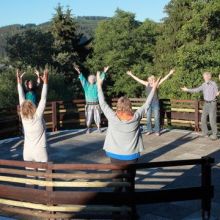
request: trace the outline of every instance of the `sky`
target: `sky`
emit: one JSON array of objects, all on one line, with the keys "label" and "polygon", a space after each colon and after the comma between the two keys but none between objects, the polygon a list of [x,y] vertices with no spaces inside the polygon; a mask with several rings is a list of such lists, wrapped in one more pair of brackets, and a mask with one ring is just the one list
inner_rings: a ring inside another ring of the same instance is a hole
[{"label": "sky", "polygon": [[33,23],[38,24],[46,22],[50,20],[55,12],[54,9],[59,3],[63,6],[69,6],[72,10],[73,16],[106,16],[110,17],[113,16],[116,9],[119,8],[123,10],[132,12],[136,14],[136,19],[142,21],[149,18],[155,21],[160,21],[165,15],[163,10],[165,5],[170,1],[168,0],[0,0],[0,27],[13,24],[22,24]]}]

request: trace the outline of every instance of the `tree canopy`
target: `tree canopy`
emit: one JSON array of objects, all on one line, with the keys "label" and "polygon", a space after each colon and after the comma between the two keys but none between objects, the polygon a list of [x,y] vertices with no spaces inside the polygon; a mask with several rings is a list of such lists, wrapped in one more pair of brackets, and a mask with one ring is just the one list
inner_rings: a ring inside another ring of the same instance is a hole
[{"label": "tree canopy", "polygon": [[116,12],[114,17],[106,21],[100,23],[96,31],[94,41],[92,45],[93,47],[93,53],[91,58],[87,62],[90,68],[95,71],[107,65],[111,65],[109,80],[108,91],[110,95],[116,95],[125,93],[131,96],[140,96],[141,92],[139,85],[132,82],[126,75],[126,71],[130,69],[142,76],[144,72],[150,72],[153,61],[153,53],[156,42],[157,30],[157,26],[155,22],[148,20],[142,23],[135,20],[135,14],[123,11],[118,9]]},{"label": "tree canopy", "polygon": [[[63,10],[62,6],[58,6],[52,19],[52,21],[38,27],[32,24],[25,26],[24,30],[20,31],[19,27],[10,27],[14,34],[11,34],[8,40],[6,61],[9,66],[17,66],[14,64],[21,63],[28,68],[28,66],[43,66],[47,63],[52,66],[53,78],[51,89],[59,84],[59,77],[66,82],[66,88],[62,90],[58,90],[54,89],[52,97],[56,98],[63,97],[67,98],[66,92],[73,92],[69,97],[82,97],[82,89],[79,83],[77,74],[73,72],[72,64],[75,63],[86,69],[86,73],[95,73],[107,65],[111,66],[105,82],[107,92],[109,96],[114,97],[126,94],[131,97],[145,97],[145,87],[135,82],[126,75],[126,71],[130,70],[136,75],[142,79],[146,80],[149,75],[163,76],[172,68],[176,69],[175,74],[160,87],[160,98],[175,98],[180,99],[201,98],[201,94],[191,94],[182,92],[180,88],[184,86],[191,87],[198,87],[202,82],[202,72],[207,71],[212,72],[215,81],[220,71],[220,1],[212,0],[171,0],[165,7],[166,17],[159,23],[147,19],[142,22],[135,20],[135,14],[118,9],[112,18],[95,18],[96,23],[92,23],[92,17],[88,19],[84,17],[78,18],[74,17],[70,9]],[[0,94],[11,93],[13,97],[14,84],[11,82],[12,78],[8,73],[12,70],[0,71]],[[82,34],[82,30],[87,30],[87,26],[83,29],[76,20],[79,19],[85,24],[94,26],[86,34],[90,33],[90,39],[85,35]],[[8,89],[2,84],[4,80],[10,89]],[[12,98],[10,102],[15,102]]]}]

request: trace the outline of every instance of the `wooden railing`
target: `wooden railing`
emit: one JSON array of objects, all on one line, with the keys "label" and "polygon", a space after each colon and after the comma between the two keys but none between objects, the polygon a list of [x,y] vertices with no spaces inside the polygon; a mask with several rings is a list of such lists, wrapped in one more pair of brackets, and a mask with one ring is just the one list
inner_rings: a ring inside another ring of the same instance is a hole
[{"label": "wooden railing", "polygon": [[[203,101],[183,100],[178,100],[160,99],[161,117],[161,126],[163,127],[168,126],[186,128],[192,129],[199,132],[200,127],[201,109],[203,105]],[[48,131],[54,131],[66,129],[80,128],[85,127],[85,115],[84,111],[85,105],[85,100],[75,100],[67,102],[61,101],[48,102],[45,111],[44,116],[46,123]],[[22,127],[20,121],[18,112],[16,107],[14,108],[4,108],[0,109],[0,139],[8,137],[17,136],[22,134]],[[131,99],[133,106],[134,110],[142,105],[146,99],[141,99],[133,98]],[[219,126],[220,120],[220,105],[218,102],[218,115],[217,120]],[[117,99],[113,99],[108,103],[112,103],[111,104],[114,109]],[[106,126],[107,122],[103,115],[102,126]],[[143,118],[141,122],[142,124],[146,124],[146,118]]]},{"label": "wooden railing", "polygon": [[[22,216],[33,216],[41,218],[54,219],[93,218],[98,219],[97,215],[102,216],[108,214],[111,218],[120,219],[137,219],[135,206],[139,204],[145,204],[167,202],[190,200],[201,200],[202,219],[209,219],[211,210],[211,201],[214,191],[211,178],[211,167],[214,162],[212,158],[205,157],[200,159],[154,162],[135,164],[130,165],[126,164],[117,165],[115,164],[61,164],[28,162],[8,160],[0,160],[0,211],[7,213],[13,213]],[[201,171],[196,170],[199,182],[198,186],[188,187],[181,187],[170,189],[163,189],[150,191],[146,188],[136,192],[130,173],[139,170],[155,168],[187,166],[189,165],[196,166],[201,166]],[[115,192],[114,187],[124,187],[125,191]],[[125,172],[116,173],[115,170],[120,170]],[[114,216],[114,212],[121,216]]]}]

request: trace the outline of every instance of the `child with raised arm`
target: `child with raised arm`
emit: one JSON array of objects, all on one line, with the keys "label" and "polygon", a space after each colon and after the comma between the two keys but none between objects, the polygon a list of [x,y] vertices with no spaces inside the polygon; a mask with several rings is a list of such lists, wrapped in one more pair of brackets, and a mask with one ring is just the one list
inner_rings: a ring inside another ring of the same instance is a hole
[{"label": "child with raised arm", "polygon": [[[99,104],[98,97],[98,93],[96,80],[96,76],[91,74],[91,75],[88,76],[88,79],[86,79],[84,75],[81,73],[80,69],[76,66],[74,66],[75,69],[79,75],[79,78],[81,82],[85,94],[86,104],[85,109],[86,121],[87,129],[87,133],[90,133],[91,131],[90,127],[93,120],[93,118],[97,126],[99,132],[101,133],[101,126],[100,128],[101,120],[101,110]],[[103,73],[102,71],[101,78],[104,79],[105,79],[106,72],[108,71],[109,67],[105,67]]]},{"label": "child with raised arm", "polygon": [[183,92],[188,92],[192,93],[203,92],[204,103],[203,108],[201,119],[202,131],[202,136],[204,137],[208,137],[208,133],[207,118],[209,116],[210,123],[212,132],[212,134],[210,137],[211,140],[217,140],[217,125],[216,121],[217,117],[217,102],[216,97],[218,94],[218,89],[217,84],[213,81],[211,80],[212,76],[210,72],[204,72],[203,75],[204,83],[200,86],[196,88],[190,89],[189,89],[185,87],[181,88]]},{"label": "child with raised arm", "polygon": [[[152,134],[153,130],[159,137],[160,133],[160,107],[159,102],[158,91],[156,90],[153,97],[151,104],[146,112],[148,114],[146,115],[147,121],[147,130],[146,135]],[[142,84],[146,87],[147,96],[148,95],[149,95],[156,80],[155,76],[153,75],[147,78],[149,79],[146,81],[140,79],[134,75],[133,75],[131,71],[127,71],[127,75],[131,76],[133,79]],[[173,74],[175,70],[173,69],[163,78],[162,78],[159,84],[160,85],[166,80]],[[151,117],[152,119],[152,112],[154,115],[154,130],[152,128]]]},{"label": "child with raised arm", "polygon": [[[134,112],[132,110],[132,105],[128,97],[121,97],[118,101],[116,107],[116,111],[112,110],[109,106],[105,101],[102,89],[103,80],[100,76],[100,72],[98,72],[97,75],[98,95],[100,106],[102,110],[108,121],[108,127],[106,136],[104,144],[104,149],[107,155],[110,159],[112,163],[130,163],[128,164],[136,163],[139,157],[144,148],[142,137],[141,133],[139,128],[140,122],[144,114],[146,109],[148,109],[150,105],[156,89],[159,84],[159,79],[152,84],[152,89],[144,105]],[[132,177],[135,178],[135,173],[131,173]]]},{"label": "child with raised arm", "polygon": [[24,132],[24,142],[23,157],[24,161],[48,162],[47,148],[46,131],[45,123],[43,117],[44,110],[46,105],[47,92],[48,82],[48,71],[47,68],[41,78],[43,82],[43,86],[42,90],[41,97],[38,107],[36,107],[34,103],[29,100],[25,100],[24,92],[22,86],[22,76],[17,69],[17,79],[19,99],[20,111],[21,118],[23,126]]}]

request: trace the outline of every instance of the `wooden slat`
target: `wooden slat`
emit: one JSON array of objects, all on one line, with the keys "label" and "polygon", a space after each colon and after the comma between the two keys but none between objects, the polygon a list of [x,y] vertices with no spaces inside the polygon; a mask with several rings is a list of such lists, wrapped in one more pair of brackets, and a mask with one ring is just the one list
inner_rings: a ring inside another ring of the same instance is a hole
[{"label": "wooden slat", "polygon": [[[6,213],[10,213],[15,214],[21,216],[21,219],[25,219],[24,215],[25,216],[37,217],[41,219],[91,219],[91,215],[92,217],[92,218],[104,220],[102,219],[113,219],[115,216],[110,212],[105,212],[105,213],[101,211],[97,213],[88,213],[83,212],[79,213],[72,213],[54,212],[56,213],[44,212],[40,211],[31,209],[20,208],[10,206],[2,205],[0,209],[1,210]],[[120,214],[119,218],[122,219],[126,220],[130,219],[129,217],[129,213],[125,212],[127,213],[120,213]]]},{"label": "wooden slat", "polygon": [[17,167],[24,167],[37,168],[46,169],[47,165],[47,163],[33,162],[22,161],[12,160],[2,160],[4,159],[0,160],[0,165],[8,166]]},{"label": "wooden slat", "polygon": [[[181,160],[166,161],[152,162],[145,163],[129,164],[123,163],[125,164],[72,164],[52,164],[51,169],[56,170],[108,170],[119,170],[131,168],[135,169],[144,168],[149,168],[167,166],[177,166],[192,165],[201,164],[205,161],[202,157],[201,159]],[[47,167],[47,163],[31,162],[22,161],[10,160],[0,160],[0,165],[6,166],[23,167],[37,168],[46,169]],[[214,160],[215,159],[210,158],[209,159],[212,164]]]},{"label": "wooden slat", "polygon": [[5,185],[0,185],[0,198],[2,198],[14,200],[19,200],[29,202],[46,204],[47,199],[48,195],[46,191],[45,190],[41,190],[25,187],[21,187]]},{"label": "wooden slat", "polygon": [[128,205],[132,203],[133,199],[132,195],[124,192],[116,192],[108,191],[110,192],[87,191],[67,191],[67,189],[60,191],[53,191],[49,192],[45,190],[35,189],[24,187],[1,185],[0,186],[0,198],[12,200],[17,200],[21,201],[37,203],[46,204],[48,203],[48,197],[52,205],[53,204],[62,204],[85,205],[101,205],[103,204],[108,205],[115,204],[120,205],[125,204],[123,205]]},{"label": "wooden slat", "polygon": [[103,206],[92,206],[74,205],[60,205],[52,206],[41,204],[32,203],[26,202],[17,201],[5,199],[1,199],[0,197],[0,204],[8,205],[13,206],[25,208],[30,208],[32,209],[45,211],[54,212],[58,211],[59,212],[71,212],[90,211],[95,211],[93,212],[102,211],[113,212],[130,211],[130,208],[125,206],[121,207],[109,206],[101,205]]},{"label": "wooden slat", "polygon": [[53,164],[53,170],[117,170],[126,169],[132,165],[128,164],[110,164],[105,163],[107,164]]},{"label": "wooden slat", "polygon": [[49,174],[44,172],[40,172],[24,170],[15,169],[1,168],[0,169],[0,173],[3,174],[8,174],[23,175],[27,175],[31,176],[48,178],[63,179],[111,179],[116,177],[119,178],[127,178],[131,175],[124,173],[125,174],[120,174],[108,173],[110,174],[104,173],[73,173],[75,174],[69,173],[53,173]]},{"label": "wooden slat", "polygon": [[88,187],[93,188],[112,187],[129,187],[130,185],[129,183],[125,182],[102,182],[98,181],[90,182],[86,182],[80,181],[82,182],[72,181],[64,181],[66,182],[60,181],[48,181],[31,179],[27,178],[11,177],[4,176],[0,176],[0,183],[1,181],[3,182],[18,183],[34,185],[52,187]]}]

